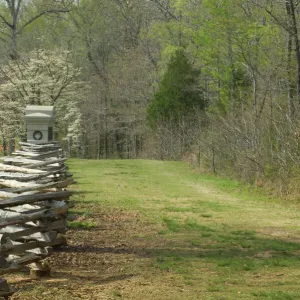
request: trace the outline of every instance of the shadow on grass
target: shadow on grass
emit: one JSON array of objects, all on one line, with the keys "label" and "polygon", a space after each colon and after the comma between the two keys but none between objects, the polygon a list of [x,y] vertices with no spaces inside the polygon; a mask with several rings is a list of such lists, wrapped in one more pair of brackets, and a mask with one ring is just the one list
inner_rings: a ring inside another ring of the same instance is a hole
[{"label": "shadow on grass", "polygon": [[[99,201],[99,199],[92,200],[88,200],[76,199],[71,199],[75,202],[75,206],[77,204],[93,204],[97,205],[102,204]],[[82,198],[84,199],[84,197]]]},{"label": "shadow on grass", "polygon": [[[246,259],[256,258],[261,261],[273,259],[278,260],[278,258],[291,259],[300,262],[300,258],[299,253],[293,253],[286,250],[272,250],[272,247],[268,247],[268,242],[274,245],[274,242],[281,243],[283,248],[286,242],[274,240],[267,241],[264,239],[257,239],[257,245],[261,242],[266,246],[262,247],[258,247],[255,249],[246,249],[235,247],[222,248],[221,246],[217,248],[210,248],[209,246],[189,248],[182,246],[172,244],[172,248],[164,248],[160,247],[154,248],[145,248],[117,247],[112,246],[110,247],[78,246],[70,246],[58,248],[55,252],[82,253],[97,253],[101,254],[105,253],[126,254],[135,254],[141,257],[155,257],[163,255],[167,257],[182,257],[182,259],[194,258],[212,258],[218,261],[226,259],[233,259],[248,258]],[[265,251],[267,251],[268,255],[265,255]],[[297,245],[299,249],[299,244],[297,244]]]},{"label": "shadow on grass", "polygon": [[166,269],[171,268],[180,271],[183,264],[191,261],[200,260],[211,263],[220,268],[224,267],[233,271],[256,271],[264,267],[293,267],[300,268],[300,243],[296,242],[286,241],[278,239],[258,237],[255,231],[242,230],[228,231],[212,228],[205,225],[201,225],[194,221],[188,220],[183,224],[171,219],[163,219],[168,229],[160,232],[160,234],[166,236],[166,243],[170,245],[169,247],[157,249],[148,249],[147,253],[156,259],[156,266],[161,269]]},{"label": "shadow on grass", "polygon": [[88,182],[80,182],[79,180],[79,183],[77,179],[81,179],[80,178],[74,177],[73,179],[77,182],[73,184],[74,186],[78,185],[82,186],[83,185],[90,185],[90,183]]},{"label": "shadow on grass", "polygon": [[[65,272],[53,271],[50,278],[45,278],[41,280],[34,279],[30,279],[30,278],[18,281],[18,288],[22,287],[21,288],[21,292],[30,292],[30,295],[35,295],[39,298],[34,299],[53,299],[56,293],[60,293],[60,295],[62,291],[68,291],[73,290],[76,292],[76,296],[79,296],[77,291],[78,285],[88,285],[92,288],[93,286],[97,286],[122,281],[130,279],[137,275],[132,273],[128,274],[118,274],[111,276],[100,275],[98,274],[94,276],[90,274],[84,275],[75,275]],[[55,283],[53,283],[53,279],[55,279]],[[45,292],[51,291],[51,293],[47,293]],[[24,299],[22,298],[15,298],[18,299]],[[69,298],[70,296],[69,292],[68,294]],[[42,298],[40,298],[42,294]],[[52,289],[55,288],[55,290]]]},{"label": "shadow on grass", "polygon": [[[129,279],[135,276],[134,274],[118,274],[120,275],[110,276],[93,276],[89,276],[88,279],[90,281],[97,284],[103,284],[110,283],[118,281],[125,280]],[[61,277],[65,279],[74,281],[77,280],[85,280],[87,279],[86,276],[75,275],[62,273],[58,272],[53,272],[53,276]]]},{"label": "shadow on grass", "polygon": [[[140,258],[153,258],[155,266],[163,270],[172,268],[172,270],[182,272],[182,266],[186,269],[187,263],[192,261],[203,260],[207,262],[212,263],[221,268],[225,267],[237,271],[254,271],[264,267],[300,267],[300,258],[299,253],[300,247],[300,243],[289,242],[280,240],[259,238],[251,234],[251,246],[248,245],[249,239],[245,239],[244,232],[240,234],[232,233],[226,235],[222,232],[222,239],[226,238],[226,242],[215,242],[214,244],[208,243],[207,239],[200,241],[198,245],[187,245],[185,241],[172,242],[169,246],[166,239],[166,247],[153,247],[151,248],[119,246],[102,247],[88,246],[73,246],[63,247],[56,250],[58,252],[76,253],[115,254],[133,254]],[[233,240],[238,241],[231,245],[232,235],[235,236]]]},{"label": "shadow on grass", "polygon": [[[58,251],[101,254],[105,253],[116,254],[133,254],[141,258],[147,257],[153,259],[155,266],[161,269],[169,269],[171,264],[173,270],[180,272],[184,269],[189,262],[204,261],[212,264],[219,268],[225,268],[234,271],[256,271],[264,267],[272,268],[283,267],[287,267],[300,268],[300,243],[293,241],[288,241],[281,239],[267,238],[258,236],[254,230],[230,230],[227,228],[214,227],[201,224],[192,219],[187,219],[183,222],[174,219],[164,218],[163,220],[166,226],[165,230],[160,231],[158,235],[150,237],[161,241],[155,243],[151,242],[151,246],[145,247],[134,243],[127,247],[126,245],[117,246],[111,245],[109,247],[81,246],[71,246],[66,248],[62,248]],[[113,225],[107,225],[107,230]],[[148,244],[146,239],[143,244]],[[92,231],[97,228],[91,228]]]},{"label": "shadow on grass", "polygon": [[80,195],[91,194],[95,194],[98,192],[88,191],[78,191],[74,190],[76,191],[71,191],[73,195]]},{"label": "shadow on grass", "polygon": [[[55,252],[76,253],[80,253],[84,254],[84,253],[105,254],[135,254],[140,255],[140,249],[134,249],[127,247],[112,247],[114,246],[109,247],[105,247],[85,246],[68,246],[66,247],[61,247],[56,249]],[[142,250],[143,254],[146,251]]]}]

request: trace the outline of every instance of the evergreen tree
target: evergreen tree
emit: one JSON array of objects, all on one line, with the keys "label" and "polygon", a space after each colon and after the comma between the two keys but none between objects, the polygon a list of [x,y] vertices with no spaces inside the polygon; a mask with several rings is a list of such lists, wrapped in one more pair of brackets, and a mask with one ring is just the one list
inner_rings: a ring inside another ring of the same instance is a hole
[{"label": "evergreen tree", "polygon": [[198,83],[199,71],[194,69],[185,54],[183,49],[179,49],[174,53],[169,62],[165,73],[159,85],[159,87],[148,107],[147,114],[148,123],[151,127],[155,127],[159,122],[164,122],[177,124],[184,117],[198,110],[204,110],[206,106],[206,101],[204,100],[202,92],[199,88]]}]

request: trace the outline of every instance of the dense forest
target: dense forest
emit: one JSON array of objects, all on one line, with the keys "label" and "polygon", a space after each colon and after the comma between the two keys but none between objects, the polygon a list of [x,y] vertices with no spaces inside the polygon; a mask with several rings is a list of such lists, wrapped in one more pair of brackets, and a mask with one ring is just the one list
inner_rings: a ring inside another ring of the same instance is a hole
[{"label": "dense forest", "polygon": [[75,157],[101,159],[106,158],[131,158],[186,159],[192,161],[204,170],[229,175],[253,184],[276,187],[276,192],[282,195],[298,193],[300,178],[300,52],[299,29],[300,0],[56,0],[0,0],[0,138],[5,154],[12,150],[16,141],[24,135],[25,128],[23,118],[26,104],[43,105],[55,105],[57,113],[56,135],[70,155]]}]

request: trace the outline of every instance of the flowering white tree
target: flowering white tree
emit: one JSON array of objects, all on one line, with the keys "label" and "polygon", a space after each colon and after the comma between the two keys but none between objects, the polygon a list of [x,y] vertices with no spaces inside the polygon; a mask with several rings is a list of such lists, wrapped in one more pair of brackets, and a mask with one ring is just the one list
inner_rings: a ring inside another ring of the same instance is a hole
[{"label": "flowering white tree", "polygon": [[0,68],[0,133],[2,137],[11,138],[18,136],[22,133],[23,127],[23,116],[26,105],[54,105],[56,109],[57,119],[57,126],[62,138],[70,140],[75,146],[81,133],[80,127],[81,117],[79,107],[79,102],[83,97],[84,91],[86,91],[86,85],[77,80],[80,73],[80,69],[75,67],[71,60],[71,53],[63,50],[50,51],[42,50],[37,50],[15,61],[10,61],[4,66]]}]

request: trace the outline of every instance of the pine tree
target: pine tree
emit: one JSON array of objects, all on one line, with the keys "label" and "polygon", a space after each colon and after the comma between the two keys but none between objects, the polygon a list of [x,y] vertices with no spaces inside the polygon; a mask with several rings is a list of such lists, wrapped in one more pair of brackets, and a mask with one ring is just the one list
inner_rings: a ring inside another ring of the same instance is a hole
[{"label": "pine tree", "polygon": [[147,120],[150,127],[156,127],[159,123],[164,122],[178,124],[182,118],[198,110],[205,110],[206,104],[198,84],[199,71],[194,69],[185,54],[183,49],[179,49],[174,53],[169,62],[165,73],[159,85],[158,91],[155,93],[153,98],[149,105],[147,112]]}]

